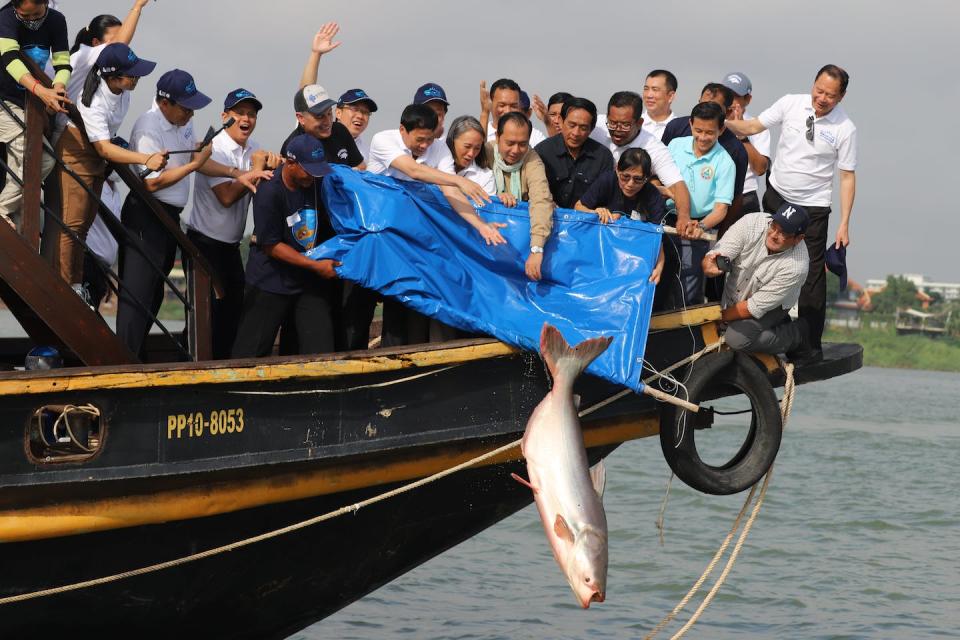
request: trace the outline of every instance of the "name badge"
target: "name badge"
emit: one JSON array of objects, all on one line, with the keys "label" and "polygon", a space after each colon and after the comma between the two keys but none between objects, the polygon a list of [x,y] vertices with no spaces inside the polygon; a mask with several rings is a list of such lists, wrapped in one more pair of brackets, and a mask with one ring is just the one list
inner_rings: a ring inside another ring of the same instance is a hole
[{"label": "name badge", "polygon": [[296,212],[286,218],[286,220],[288,227],[292,227],[296,224],[301,221],[301,217],[299,213],[300,212]]}]

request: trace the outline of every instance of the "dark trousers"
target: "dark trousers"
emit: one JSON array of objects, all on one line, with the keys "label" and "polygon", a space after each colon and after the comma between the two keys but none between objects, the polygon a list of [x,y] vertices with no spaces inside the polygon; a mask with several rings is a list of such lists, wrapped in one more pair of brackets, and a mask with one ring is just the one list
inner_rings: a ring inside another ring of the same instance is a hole
[{"label": "dark trousers", "polygon": [[755,353],[779,354],[786,353],[798,348],[802,342],[803,323],[791,321],[787,311],[779,308],[770,311],[758,319],[750,318],[731,322],[725,332],[725,342],[732,349]]},{"label": "dark trousers", "polygon": [[288,317],[292,317],[292,327],[288,324],[285,330],[292,328],[296,331],[296,340],[300,354],[333,353],[335,346],[333,312],[339,302],[337,295],[341,289],[333,283],[324,281],[298,294],[285,295],[268,292],[252,286],[246,288],[243,303],[243,310],[232,353],[233,358],[263,357],[271,354],[278,330]]},{"label": "dark trousers", "polygon": [[675,307],[696,305],[704,303],[704,292],[705,282],[701,262],[709,249],[709,242],[704,240],[690,240],[681,238],[677,236],[668,236],[669,246],[665,247],[665,255],[670,256],[667,260],[673,260],[672,269],[676,270],[671,276],[670,285],[673,289],[672,297]]},{"label": "dark trousers", "polygon": [[743,215],[750,213],[758,212],[762,211],[758,195],[758,191],[752,191],[743,195],[742,211]]},{"label": "dark trousers", "polygon": [[430,318],[419,313],[405,306],[400,302],[391,298],[384,298],[381,347],[388,347],[427,343],[430,338]]},{"label": "dark trousers", "polygon": [[212,347],[214,359],[226,359],[230,357],[243,309],[243,300],[245,285],[243,264],[238,243],[226,243],[209,237],[194,230],[188,230],[187,235],[198,248],[200,252],[209,262],[214,273],[220,280],[224,290],[224,296],[219,299],[212,297],[211,301],[212,329]]},{"label": "dark trousers", "polygon": [[[805,318],[809,328],[812,348],[821,348],[821,342],[825,321],[826,297],[826,282],[824,262],[830,213],[831,207],[804,206],[811,218],[805,236],[805,242],[809,256],[809,269],[807,278],[801,291],[798,303],[798,314],[800,318]],[[786,201],[773,187],[768,184],[763,200],[764,209],[772,214]]]},{"label": "dark trousers", "polygon": [[376,305],[380,297],[378,293],[365,288],[353,282],[345,281],[343,285],[342,310],[340,321],[340,334],[338,338],[338,349],[343,350],[356,350],[367,349],[370,341],[370,326],[374,316]]},{"label": "dark trousers", "polygon": [[[153,212],[134,195],[128,195],[121,210],[121,220],[130,231],[141,240],[145,255],[134,249],[126,249],[121,245],[120,258],[120,273],[121,283],[117,317],[117,334],[135,355],[143,359],[143,345],[162,303],[164,283],[163,278],[151,264],[159,267],[168,276],[175,261],[177,250],[177,242],[154,216]],[[182,208],[159,202],[164,211],[178,224]],[[146,314],[133,300],[138,300],[151,314]]]}]

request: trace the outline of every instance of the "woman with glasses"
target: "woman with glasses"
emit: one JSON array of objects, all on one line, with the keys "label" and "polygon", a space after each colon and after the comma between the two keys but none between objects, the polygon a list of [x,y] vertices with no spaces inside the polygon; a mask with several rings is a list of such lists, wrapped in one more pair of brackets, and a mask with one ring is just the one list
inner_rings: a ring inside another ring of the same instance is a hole
[{"label": "woman with glasses", "polygon": [[[600,175],[575,205],[576,210],[596,214],[604,225],[619,220],[621,216],[627,216],[633,220],[660,224],[666,213],[665,202],[658,190],[650,181],[651,175],[651,159],[647,151],[641,148],[630,148],[621,155],[615,170]],[[664,253],[662,247],[657,262],[650,278],[651,283],[658,283],[664,266]]]}]

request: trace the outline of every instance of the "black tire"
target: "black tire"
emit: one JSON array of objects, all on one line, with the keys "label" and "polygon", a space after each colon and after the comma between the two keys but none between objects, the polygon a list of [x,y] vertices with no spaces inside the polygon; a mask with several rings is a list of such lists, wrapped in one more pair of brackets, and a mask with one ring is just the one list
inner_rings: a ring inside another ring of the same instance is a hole
[{"label": "black tire", "polygon": [[677,477],[694,489],[711,495],[728,495],[747,490],[763,477],[775,460],[782,438],[782,420],[776,395],[765,373],[748,355],[739,352],[725,351],[703,357],[693,365],[693,370],[686,385],[690,401],[699,404],[705,401],[734,393],[743,393],[751,401],[752,415],[750,430],[739,451],[726,463],[720,466],[709,465],[700,458],[695,441],[695,432],[687,410],[668,404],[662,405],[660,416],[660,438],[662,450],[666,460]]}]

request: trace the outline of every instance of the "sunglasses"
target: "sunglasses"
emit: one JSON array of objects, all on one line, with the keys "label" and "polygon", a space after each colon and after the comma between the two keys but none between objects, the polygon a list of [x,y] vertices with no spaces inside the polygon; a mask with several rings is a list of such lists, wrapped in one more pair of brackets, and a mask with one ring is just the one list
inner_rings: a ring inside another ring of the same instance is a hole
[{"label": "sunglasses", "polygon": [[815,117],[812,115],[807,118],[806,123],[806,137],[807,141],[812,143],[814,139],[814,125]]},{"label": "sunglasses", "polygon": [[618,176],[621,181],[625,184],[634,184],[640,186],[642,186],[648,182],[649,178],[645,177],[631,176],[618,172]]}]

